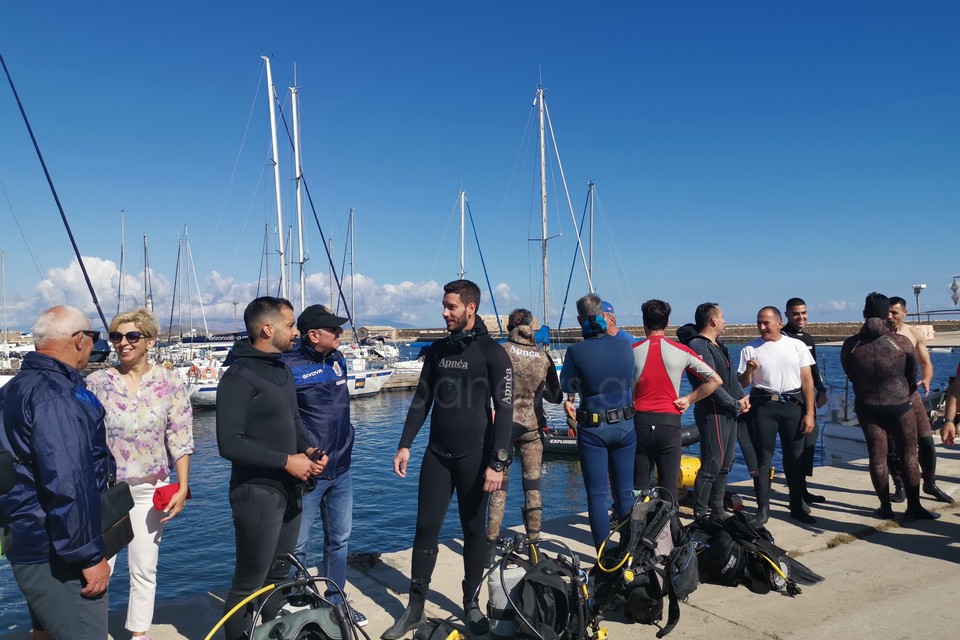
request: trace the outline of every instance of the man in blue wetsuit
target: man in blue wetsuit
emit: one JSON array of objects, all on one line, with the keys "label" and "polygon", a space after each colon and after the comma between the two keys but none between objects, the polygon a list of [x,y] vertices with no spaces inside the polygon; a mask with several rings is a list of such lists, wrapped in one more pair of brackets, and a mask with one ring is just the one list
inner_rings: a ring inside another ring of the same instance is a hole
[{"label": "man in blue wetsuit", "polygon": [[577,300],[578,319],[585,341],[569,346],[560,375],[561,389],[568,394],[579,393],[580,401],[576,414],[577,427],[577,441],[588,504],[588,518],[594,544],[598,549],[610,532],[610,520],[607,513],[608,482],[612,489],[617,520],[629,515],[632,506],[633,472],[636,447],[636,435],[633,423],[632,386],[634,370],[634,360],[630,342],[608,335],[600,299],[596,294],[589,294]]},{"label": "man in blue wetsuit", "polygon": [[382,634],[383,640],[398,640],[425,622],[424,604],[437,558],[439,533],[455,488],[457,493],[459,514],[464,536],[464,572],[463,589],[464,623],[472,636],[488,633],[489,624],[480,610],[476,595],[482,579],[486,539],[484,525],[489,494],[500,489],[504,470],[509,463],[513,412],[513,374],[510,359],[506,352],[489,334],[477,311],[480,301],[480,289],[469,280],[457,280],[444,285],[443,315],[449,337],[434,342],[427,352],[416,393],[408,413],[393,464],[395,473],[402,478],[406,477],[411,445],[426,419],[431,414],[429,441],[420,467],[417,520],[412,555],[410,595],[408,605],[395,624]]},{"label": "man in blue wetsuit", "polygon": [[[300,529],[294,554],[306,567],[306,553],[314,520],[319,512],[323,526],[323,556],[322,575],[334,581],[341,591],[345,590],[347,566],[348,543],[352,528],[353,488],[350,470],[355,431],[351,421],[345,357],[338,349],[346,318],[336,316],[325,306],[317,304],[305,308],[296,321],[302,342],[298,349],[282,354],[281,358],[292,370],[297,390],[297,400],[301,419],[310,436],[313,445],[326,452],[329,460],[324,470],[316,479],[316,489],[302,496],[302,511]],[[328,589],[325,596],[335,604],[342,600],[341,593]],[[367,624],[366,617],[354,610],[353,617],[356,624],[361,627]]]}]

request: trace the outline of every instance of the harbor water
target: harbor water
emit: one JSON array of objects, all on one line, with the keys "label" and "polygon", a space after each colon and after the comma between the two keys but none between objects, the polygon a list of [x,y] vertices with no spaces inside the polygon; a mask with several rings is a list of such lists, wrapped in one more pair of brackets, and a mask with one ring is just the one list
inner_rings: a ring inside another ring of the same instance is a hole
[{"label": "harbor water", "polygon": [[[351,408],[357,434],[352,468],[355,490],[353,535],[350,546],[351,553],[396,551],[411,546],[414,533],[419,462],[426,443],[427,423],[414,444],[408,478],[400,479],[392,472],[392,461],[406,412],[413,396],[412,392],[395,392],[352,401]],[[230,468],[217,452],[214,411],[197,410],[194,421],[196,449],[191,466],[192,497],[185,511],[166,526],[160,555],[157,598],[160,602],[209,591],[223,593],[230,583],[234,562],[234,538],[227,493]],[[545,459],[542,480],[544,517],[549,519],[584,512],[587,506],[578,462],[574,456]],[[0,559],[0,635],[29,629],[29,616],[6,559]],[[839,348],[819,347],[817,360],[829,386],[842,396],[845,382],[839,363]],[[125,552],[121,554],[109,589],[111,610],[125,610],[128,590]],[[504,526],[521,525],[522,488],[518,471],[511,478]],[[936,373],[933,388],[943,387],[957,367],[957,354],[932,353]],[[441,539],[457,538],[459,528],[454,499],[442,530]],[[310,565],[319,565],[323,535],[318,522],[308,558]],[[731,482],[749,477],[738,450]],[[564,421],[558,406],[547,406],[550,423],[560,424]],[[741,347],[732,344],[730,351],[736,365]],[[683,415],[684,424],[692,423],[692,410]],[[696,444],[686,450],[691,455],[699,454]],[[822,460],[822,449],[818,447],[818,465]],[[780,469],[779,452],[773,462]]]}]

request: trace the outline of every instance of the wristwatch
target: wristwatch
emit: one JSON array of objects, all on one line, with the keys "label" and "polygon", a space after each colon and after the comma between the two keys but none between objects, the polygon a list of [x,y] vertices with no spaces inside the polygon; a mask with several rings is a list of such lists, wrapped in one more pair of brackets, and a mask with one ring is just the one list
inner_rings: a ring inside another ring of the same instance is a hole
[{"label": "wristwatch", "polygon": [[503,449],[499,449],[494,452],[492,460],[488,466],[497,473],[502,473],[509,464],[509,454],[507,450]]}]

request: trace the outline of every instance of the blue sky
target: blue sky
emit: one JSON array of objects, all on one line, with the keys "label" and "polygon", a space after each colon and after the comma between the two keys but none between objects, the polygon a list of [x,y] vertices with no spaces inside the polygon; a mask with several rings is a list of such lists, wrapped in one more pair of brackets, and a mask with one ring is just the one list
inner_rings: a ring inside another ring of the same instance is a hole
[{"label": "blue sky", "polygon": [[[643,2],[545,3],[360,2],[238,3],[4,3],[0,11],[0,44],[108,317],[116,310],[121,208],[125,211],[127,307],[142,301],[142,236],[147,233],[158,316],[169,317],[178,241],[186,223],[210,327],[231,328],[235,300],[242,306],[262,288],[264,232],[276,224],[262,53],[272,57],[274,79],[289,121],[288,85],[300,85],[304,171],[324,233],[335,242],[335,263],[342,261],[348,209],[356,208],[357,314],[362,322],[440,327],[440,286],[459,271],[457,192],[465,188],[501,313],[520,305],[542,312],[538,247],[527,240],[540,234],[531,102],[542,79],[575,214],[583,212],[588,179],[597,184],[594,278],[597,291],[616,304],[621,323],[638,323],[640,302],[654,296],[672,302],[675,322],[688,321],[699,301],[719,301],[730,321],[752,321],[757,308],[798,294],[808,300],[812,321],[856,320],[864,294],[874,289],[911,298],[911,284],[924,282],[923,308],[953,308],[948,287],[960,265],[952,238],[960,205],[960,5],[955,2]],[[8,323],[23,328],[49,303],[73,303],[92,311],[53,201],[5,78],[0,91],[0,246],[6,254]],[[573,226],[553,159],[550,164],[550,240],[552,325],[556,319],[574,254]],[[324,245],[307,209],[308,302],[328,301]],[[292,150],[280,144],[285,227],[293,218]],[[467,277],[484,278],[473,239],[468,232]],[[571,300],[587,291],[581,266],[574,273]]]}]

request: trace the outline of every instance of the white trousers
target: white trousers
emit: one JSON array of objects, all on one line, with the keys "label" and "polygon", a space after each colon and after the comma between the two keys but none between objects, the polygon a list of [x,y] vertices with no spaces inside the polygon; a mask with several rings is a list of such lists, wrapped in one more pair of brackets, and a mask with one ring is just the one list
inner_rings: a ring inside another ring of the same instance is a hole
[{"label": "white trousers", "polygon": [[[134,506],[130,513],[132,527],[134,535],[133,539],[127,548],[130,579],[130,591],[125,628],[131,632],[147,632],[152,624],[156,590],[156,579],[159,549],[164,524],[159,521],[166,515],[154,508],[153,496],[156,489],[170,484],[168,479],[159,480],[152,478],[130,485]],[[116,559],[115,557],[109,561],[112,574]]]}]

